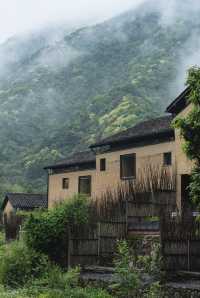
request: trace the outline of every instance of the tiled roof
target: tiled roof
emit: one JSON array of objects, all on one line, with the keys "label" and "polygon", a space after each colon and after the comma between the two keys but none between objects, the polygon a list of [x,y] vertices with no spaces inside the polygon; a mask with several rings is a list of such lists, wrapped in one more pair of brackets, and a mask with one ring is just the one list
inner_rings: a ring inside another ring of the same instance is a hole
[{"label": "tiled roof", "polygon": [[52,165],[45,167],[45,169],[51,169],[67,167],[72,166],[81,165],[91,163],[95,163],[96,160],[95,155],[91,150],[87,150],[87,151],[78,152],[71,155],[67,158],[60,161]]},{"label": "tiled roof", "polygon": [[122,143],[125,141],[135,141],[144,139],[147,137],[151,136],[153,137],[160,134],[166,134],[173,135],[174,131],[171,127],[172,116],[165,116],[157,118],[141,122],[130,128],[126,130],[106,138],[101,140],[90,146],[90,148],[94,148],[95,147],[109,145],[115,143]]},{"label": "tiled roof", "polygon": [[2,206],[3,210],[8,200],[15,209],[24,210],[32,209],[37,208],[47,208],[48,203],[47,202],[47,195],[43,194],[15,193],[7,193]]},{"label": "tiled roof", "polygon": [[171,104],[167,107],[166,112],[171,113],[176,115],[177,114],[183,110],[188,104],[187,96],[188,96],[190,88],[188,86]]}]

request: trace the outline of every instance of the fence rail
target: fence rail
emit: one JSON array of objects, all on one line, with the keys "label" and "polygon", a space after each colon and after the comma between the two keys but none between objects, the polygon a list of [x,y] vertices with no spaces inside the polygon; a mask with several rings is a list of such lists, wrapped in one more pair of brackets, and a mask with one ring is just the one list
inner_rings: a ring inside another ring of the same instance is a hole
[{"label": "fence rail", "polygon": [[173,271],[181,270],[194,271],[200,271],[200,224],[191,217],[190,220],[182,221],[178,222],[174,220],[169,220],[163,219],[161,226],[161,236],[162,252],[165,266],[166,270]]},{"label": "fence rail", "polygon": [[[110,263],[112,258],[111,257],[116,250],[117,239],[126,239],[126,223],[122,222],[102,221],[104,222],[99,222],[95,225],[85,225],[80,227],[72,228],[70,242],[69,246],[70,252],[68,255],[70,259],[68,259],[68,264],[75,265],[79,264],[83,265],[104,264],[103,262]],[[88,235],[84,239],[83,235]]]}]

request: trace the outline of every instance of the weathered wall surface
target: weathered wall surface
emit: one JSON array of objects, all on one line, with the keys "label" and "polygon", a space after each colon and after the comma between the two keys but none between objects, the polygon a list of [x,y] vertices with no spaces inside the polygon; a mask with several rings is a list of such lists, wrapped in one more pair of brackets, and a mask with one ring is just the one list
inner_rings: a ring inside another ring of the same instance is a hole
[{"label": "weathered wall surface", "polygon": [[7,219],[9,219],[11,215],[11,214],[14,210],[14,209],[10,202],[8,201],[3,211],[3,220],[5,215],[7,216]]},{"label": "weathered wall surface", "polygon": [[[175,149],[176,167],[177,171],[176,174],[177,196],[177,204],[181,210],[182,203],[181,198],[182,197],[181,192],[181,175],[188,174],[190,174],[193,167],[193,162],[187,158],[186,154],[185,154],[183,149],[184,141],[182,137],[181,139],[180,132],[177,128],[175,131]],[[184,117],[188,115],[188,114],[192,109],[192,105],[190,104],[182,111],[176,116],[179,117]]]},{"label": "weathered wall surface", "polygon": [[[177,170],[177,174],[190,174],[193,164],[187,157],[183,150],[183,147],[184,141],[180,136],[180,132],[176,128],[175,133],[175,145]],[[188,115],[192,108],[192,105],[188,105],[183,111],[176,116],[179,117],[184,117]]]},{"label": "weathered wall surface", "polygon": [[[142,147],[138,147],[129,149],[106,153],[97,155],[96,160],[96,170],[82,171],[73,172],[60,174],[54,174],[49,176],[49,207],[53,206],[54,202],[66,199],[67,198],[78,192],[78,180],[79,176],[84,176],[91,175],[92,193],[92,197],[98,197],[107,190],[111,190],[116,189],[119,184],[123,184],[127,182],[120,179],[120,155],[132,153],[136,153],[136,179],[140,179],[143,174],[145,168],[149,165],[153,165],[156,169],[160,169],[163,165],[163,153],[168,152],[172,152],[172,166],[167,166],[166,169],[171,173],[175,171],[175,142],[173,141],[152,145]],[[62,189],[62,178],[69,178],[69,189],[65,190]],[[105,157],[106,161],[106,171],[100,171],[100,159]]]},{"label": "weathered wall surface", "polygon": [[[66,173],[49,175],[49,180],[48,199],[48,203],[49,207],[51,207],[57,202],[63,201],[64,200],[68,198],[77,193],[78,193],[78,182],[79,176],[86,176],[90,175],[91,177],[92,194],[94,191],[94,185],[96,185],[96,180],[95,182],[96,177],[95,170],[87,170],[85,171],[79,171]],[[67,189],[63,189],[62,186],[62,179],[65,178],[69,178],[69,188]]]}]

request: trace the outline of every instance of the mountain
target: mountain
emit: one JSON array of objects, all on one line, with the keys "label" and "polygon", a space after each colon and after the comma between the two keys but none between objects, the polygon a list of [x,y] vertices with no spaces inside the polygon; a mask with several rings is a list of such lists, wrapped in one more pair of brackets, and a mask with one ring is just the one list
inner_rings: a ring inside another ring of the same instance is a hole
[{"label": "mountain", "polygon": [[166,106],[178,92],[177,81],[180,67],[182,62],[191,40],[195,40],[193,32],[198,38],[200,31],[200,23],[199,18],[183,18],[178,16],[169,24],[163,23],[161,14],[159,10],[148,9],[145,5],[136,10],[128,12],[98,25],[81,28],[77,30],[63,28],[59,38],[52,38],[51,31],[46,30],[43,34],[35,34],[12,38],[0,46],[0,160],[1,172],[0,193],[7,191],[40,191],[45,190],[46,184],[43,166],[78,150],[83,149],[100,137],[109,135],[129,127],[141,120],[154,117],[163,113]]}]

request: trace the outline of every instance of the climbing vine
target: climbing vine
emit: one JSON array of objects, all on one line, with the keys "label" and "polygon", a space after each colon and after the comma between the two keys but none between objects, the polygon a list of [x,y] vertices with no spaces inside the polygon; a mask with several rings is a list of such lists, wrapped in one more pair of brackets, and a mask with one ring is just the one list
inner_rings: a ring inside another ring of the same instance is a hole
[{"label": "climbing vine", "polygon": [[179,129],[181,137],[185,140],[183,145],[183,149],[189,159],[194,161],[194,166],[191,177],[190,190],[190,196],[193,203],[200,208],[200,68],[195,66],[195,67],[190,68],[188,72],[188,76],[186,81],[186,85],[189,89],[188,102],[192,104],[192,108],[186,117],[181,117],[183,118],[177,117],[173,123],[174,127]]}]

